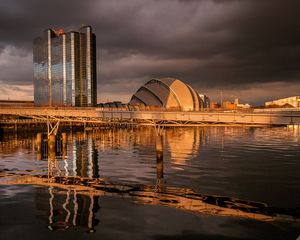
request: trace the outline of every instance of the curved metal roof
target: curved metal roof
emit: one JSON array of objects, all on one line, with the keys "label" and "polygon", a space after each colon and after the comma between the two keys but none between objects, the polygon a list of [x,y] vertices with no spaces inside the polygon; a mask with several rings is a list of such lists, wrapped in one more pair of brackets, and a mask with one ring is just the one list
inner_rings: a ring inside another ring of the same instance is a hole
[{"label": "curved metal roof", "polygon": [[190,86],[186,84],[180,80],[175,78],[162,78],[160,79],[153,79],[149,81],[138,89],[138,90],[132,97],[129,103],[132,105],[138,105],[140,104],[148,106],[155,106],[162,107],[167,109],[171,109],[185,111],[198,111],[201,103],[198,93]]}]

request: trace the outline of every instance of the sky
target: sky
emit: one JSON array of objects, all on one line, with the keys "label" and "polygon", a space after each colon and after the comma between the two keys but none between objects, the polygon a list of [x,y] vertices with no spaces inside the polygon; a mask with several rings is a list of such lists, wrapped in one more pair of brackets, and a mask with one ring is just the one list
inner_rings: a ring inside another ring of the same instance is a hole
[{"label": "sky", "polygon": [[0,0],[0,99],[21,100],[33,100],[33,71],[32,42],[35,37],[40,36],[46,28],[62,28],[66,31],[77,30],[83,25],[91,25],[97,38],[97,64],[98,102],[115,101],[120,100],[127,103],[140,86],[153,78],[174,77],[186,82],[199,92],[210,96],[213,101],[220,101],[222,91],[223,100],[233,100],[238,97],[241,102],[262,105],[264,101],[291,96],[300,95],[300,19],[299,14],[300,0],[102,0]]}]

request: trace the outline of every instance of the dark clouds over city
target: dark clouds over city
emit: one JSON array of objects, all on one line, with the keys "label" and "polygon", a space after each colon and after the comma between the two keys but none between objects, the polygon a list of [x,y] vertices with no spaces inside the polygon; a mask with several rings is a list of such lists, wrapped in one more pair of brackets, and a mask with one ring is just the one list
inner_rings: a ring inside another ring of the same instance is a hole
[{"label": "dark clouds over city", "polygon": [[243,101],[258,104],[270,99],[300,94],[300,24],[299,17],[300,1],[296,0],[214,0],[113,0],[105,1],[87,0],[83,1],[65,0],[1,0],[0,5],[0,99],[32,99],[32,40],[48,28],[63,28],[67,31],[77,29],[83,24],[91,25],[97,37],[98,85],[98,101],[117,100],[127,101],[140,85],[152,78],[171,76],[184,80],[200,92],[206,93],[217,101],[222,90],[224,98],[232,99],[238,97]]}]

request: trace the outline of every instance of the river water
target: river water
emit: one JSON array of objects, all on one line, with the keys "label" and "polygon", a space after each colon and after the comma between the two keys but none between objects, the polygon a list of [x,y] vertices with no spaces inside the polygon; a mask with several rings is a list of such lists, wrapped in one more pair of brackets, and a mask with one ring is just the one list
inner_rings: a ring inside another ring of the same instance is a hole
[{"label": "river water", "polygon": [[[55,159],[49,159],[37,146],[36,134],[5,134],[0,138],[0,239],[195,239],[296,239],[300,234],[300,128],[276,127],[187,127],[165,128],[162,133],[163,153],[157,156],[156,145],[157,138],[154,127],[142,127],[134,129],[119,129],[67,133],[67,141],[62,150],[58,150]],[[48,180],[56,176],[55,184],[45,183],[39,184],[40,179]],[[252,209],[259,203],[264,208],[263,215]],[[93,181],[93,189],[79,189],[87,185],[87,181]],[[67,178],[74,183],[64,184]],[[25,180],[32,175],[34,180]],[[213,198],[214,204],[208,202]]]}]

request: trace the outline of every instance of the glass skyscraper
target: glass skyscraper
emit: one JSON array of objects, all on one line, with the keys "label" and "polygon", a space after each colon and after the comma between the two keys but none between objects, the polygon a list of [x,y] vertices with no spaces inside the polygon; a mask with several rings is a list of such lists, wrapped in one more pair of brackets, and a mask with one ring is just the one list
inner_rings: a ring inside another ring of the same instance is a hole
[{"label": "glass skyscraper", "polygon": [[90,26],[84,26],[77,31],[73,31],[65,33],[62,29],[56,30],[51,29],[45,30],[43,35],[34,39],[33,45],[34,95],[35,106],[64,106],[85,107],[96,106],[97,102],[97,86],[96,63],[96,37]]}]

